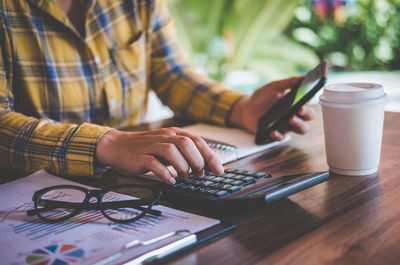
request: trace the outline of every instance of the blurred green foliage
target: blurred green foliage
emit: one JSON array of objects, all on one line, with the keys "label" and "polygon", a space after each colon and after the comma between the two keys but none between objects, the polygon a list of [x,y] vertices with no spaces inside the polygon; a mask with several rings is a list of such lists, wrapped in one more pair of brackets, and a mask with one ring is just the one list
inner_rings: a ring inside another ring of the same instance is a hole
[{"label": "blurred green foliage", "polygon": [[316,65],[319,59],[312,50],[283,34],[292,19],[295,9],[298,5],[298,0],[168,0],[169,8],[174,19],[180,41],[188,52],[191,60],[197,70],[206,74],[220,81],[225,81],[228,74],[240,69],[250,69],[260,75],[262,80],[269,80],[297,74]]},{"label": "blurred green foliage", "polygon": [[316,10],[315,1],[304,1],[301,5],[294,10],[295,16],[286,30],[286,35],[298,42],[305,44],[314,50],[319,56],[329,59],[331,66],[337,69],[346,70],[400,70],[400,0],[355,0],[347,1],[346,5],[337,8],[325,16],[321,16]]},{"label": "blurred green foliage", "polygon": [[[247,75],[240,76],[239,70],[249,70],[258,74],[256,82],[262,82],[298,74],[315,66],[321,57],[329,59],[331,68],[343,70],[400,70],[400,0],[207,0],[167,0],[171,12],[174,19],[180,41],[189,54],[190,59],[198,71],[208,75],[219,81],[225,81],[232,78],[232,74],[237,77],[234,81],[252,78]],[[341,6],[337,5],[322,16],[317,9],[317,4],[338,3],[347,3]]]}]

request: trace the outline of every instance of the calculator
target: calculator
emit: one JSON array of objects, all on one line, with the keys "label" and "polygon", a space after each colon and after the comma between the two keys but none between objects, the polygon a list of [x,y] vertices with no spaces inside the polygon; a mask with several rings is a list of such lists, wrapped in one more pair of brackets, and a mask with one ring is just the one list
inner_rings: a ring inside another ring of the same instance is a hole
[{"label": "calculator", "polygon": [[233,205],[263,203],[270,203],[318,184],[329,178],[329,172],[320,172],[290,175],[286,176],[279,176],[268,173],[235,168],[226,168],[223,174],[217,175],[207,171],[203,177],[195,177],[190,173],[188,180],[178,179],[175,185],[170,185],[163,183],[157,184],[157,187],[162,190],[164,200],[168,201],[210,205]]}]

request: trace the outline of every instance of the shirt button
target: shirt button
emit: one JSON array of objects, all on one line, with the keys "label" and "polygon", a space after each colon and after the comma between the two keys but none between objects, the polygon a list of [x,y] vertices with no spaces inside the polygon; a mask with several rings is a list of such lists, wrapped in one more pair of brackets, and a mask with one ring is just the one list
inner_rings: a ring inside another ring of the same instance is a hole
[{"label": "shirt button", "polygon": [[111,99],[113,100],[110,100],[109,106],[111,107],[109,108],[114,108],[116,104],[116,100],[115,99]]},{"label": "shirt button", "polygon": [[99,65],[101,61],[100,58],[101,57],[96,56],[94,59],[95,63],[98,65]]}]

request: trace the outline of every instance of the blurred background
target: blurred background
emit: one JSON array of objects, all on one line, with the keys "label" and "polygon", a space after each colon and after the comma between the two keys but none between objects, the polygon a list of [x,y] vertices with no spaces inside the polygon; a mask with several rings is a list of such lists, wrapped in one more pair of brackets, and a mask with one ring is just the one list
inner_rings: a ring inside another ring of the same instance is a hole
[{"label": "blurred background", "polygon": [[[303,74],[318,64],[321,58],[328,59],[330,67],[327,83],[346,82],[369,82],[382,83],[391,102],[387,105],[387,110],[400,112],[400,0],[222,0],[167,0],[168,5],[174,19],[180,41],[196,70],[225,84],[230,88],[250,94],[258,87],[270,81],[295,75]],[[165,117],[173,115],[168,109],[163,108]],[[318,97],[314,97],[312,103],[318,103]],[[149,120],[155,120],[159,118],[148,117]]]}]

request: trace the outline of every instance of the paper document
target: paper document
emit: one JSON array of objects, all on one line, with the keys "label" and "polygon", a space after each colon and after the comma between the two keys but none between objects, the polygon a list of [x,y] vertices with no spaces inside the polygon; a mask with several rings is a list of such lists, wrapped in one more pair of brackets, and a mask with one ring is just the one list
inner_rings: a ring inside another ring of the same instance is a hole
[{"label": "paper document", "polygon": [[254,135],[246,131],[241,129],[218,126],[199,123],[200,124],[191,125],[182,128],[196,135],[209,139],[223,142],[236,147],[236,151],[213,148],[213,150],[219,158],[221,163],[224,164],[249,155],[265,150],[270,149],[277,146],[287,142],[290,140],[290,135],[288,135],[281,141],[277,141],[269,143],[262,145],[256,145],[254,141],[255,137]]},{"label": "paper document", "polygon": [[177,230],[186,230],[195,233],[219,223],[221,221],[157,205],[152,208],[162,211],[162,216],[147,215],[138,221],[127,224],[114,223],[103,217],[100,211],[84,211],[80,214],[64,222],[48,223],[43,222],[36,216],[26,216],[26,210],[33,208],[32,196],[35,191],[48,186],[65,184],[85,186],[49,174],[42,170],[31,175],[6,184],[0,185],[0,250],[1,264],[55,265],[60,264],[93,264],[118,252],[128,243],[134,240],[146,241]]}]

